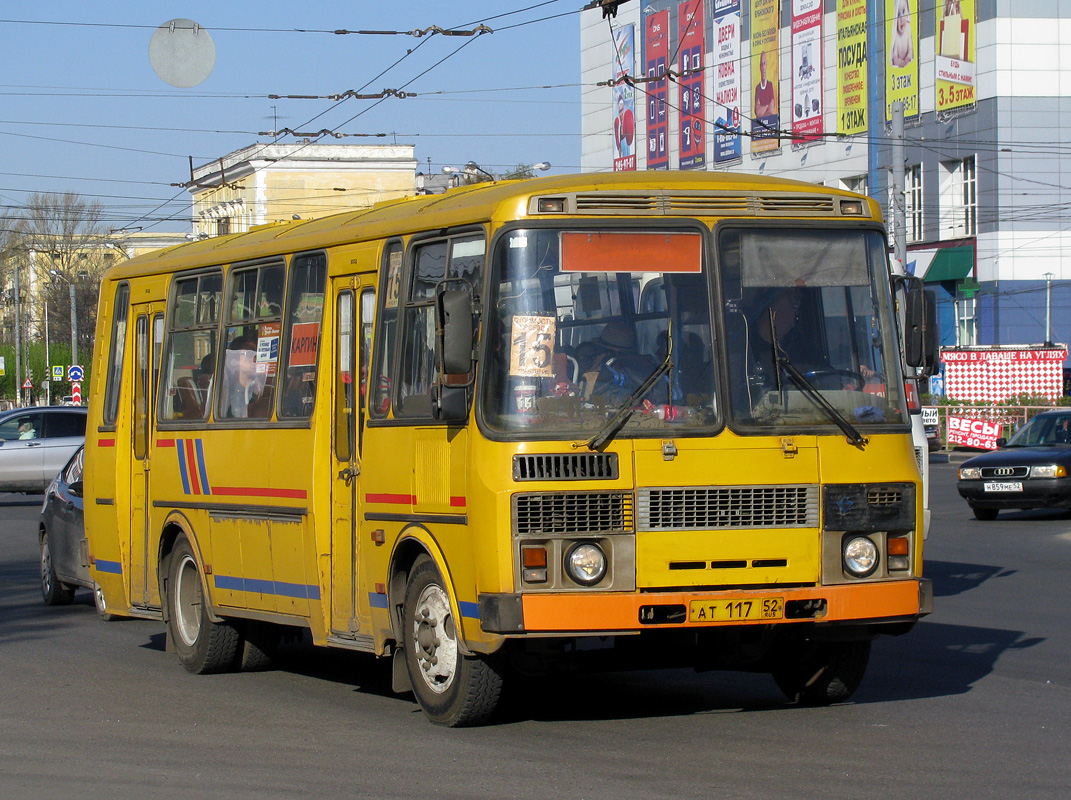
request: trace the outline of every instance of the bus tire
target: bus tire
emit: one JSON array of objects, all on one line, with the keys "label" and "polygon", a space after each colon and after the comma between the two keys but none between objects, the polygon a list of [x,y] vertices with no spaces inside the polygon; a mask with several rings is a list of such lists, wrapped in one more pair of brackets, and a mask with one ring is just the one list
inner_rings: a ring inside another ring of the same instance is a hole
[{"label": "bus tire", "polygon": [[196,674],[208,674],[229,671],[235,666],[240,634],[235,626],[227,622],[215,623],[209,617],[202,578],[192,547],[184,536],[176,542],[169,561],[167,592],[168,614],[168,633],[183,666],[190,672]]},{"label": "bus tire", "polygon": [[69,605],[74,597],[75,589],[61,582],[56,574],[51,555],[47,532],[42,531],[40,539],[40,574],[42,595],[45,603],[50,606]]},{"label": "bus tire", "polygon": [[503,675],[498,659],[479,655],[467,656],[459,648],[457,625],[452,613],[449,593],[432,559],[425,555],[417,559],[408,578],[403,610],[403,629],[400,636],[410,682],[419,705],[431,722],[450,727],[474,726],[485,723],[495,711],[502,695]]},{"label": "bus tire", "polygon": [[867,667],[872,642],[868,641],[805,641],[789,648],[782,656],[784,661],[771,672],[778,686],[790,701],[809,706],[820,706],[848,700],[861,683]]},{"label": "bus tire", "polygon": [[277,625],[259,621],[251,620],[244,623],[241,633],[241,639],[238,651],[238,668],[243,671],[261,671],[271,669],[274,665],[276,654],[281,640],[281,631]]}]

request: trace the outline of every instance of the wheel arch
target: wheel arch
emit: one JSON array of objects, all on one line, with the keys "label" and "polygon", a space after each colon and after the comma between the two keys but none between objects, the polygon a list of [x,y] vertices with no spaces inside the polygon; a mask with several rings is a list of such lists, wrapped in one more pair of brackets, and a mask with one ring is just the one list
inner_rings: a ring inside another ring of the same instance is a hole
[{"label": "wheel arch", "polygon": [[221,622],[222,618],[216,611],[202,551],[192,523],[186,515],[179,511],[172,511],[166,518],[162,526],[157,559],[157,577],[163,621],[167,624],[169,617],[169,611],[167,599],[167,583],[171,556],[180,537],[184,536],[190,544],[202,582],[203,595],[207,602],[210,619],[214,622]]}]

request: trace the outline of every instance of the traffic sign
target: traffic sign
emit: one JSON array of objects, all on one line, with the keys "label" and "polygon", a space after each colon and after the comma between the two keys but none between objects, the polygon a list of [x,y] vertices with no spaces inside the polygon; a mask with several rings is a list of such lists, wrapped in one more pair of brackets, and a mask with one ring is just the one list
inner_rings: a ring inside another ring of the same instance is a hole
[{"label": "traffic sign", "polygon": [[64,378],[64,367],[61,365],[52,365],[52,380],[58,381],[62,381]]},{"label": "traffic sign", "polygon": [[83,380],[84,374],[83,367],[79,365],[72,365],[68,367],[67,374],[69,381],[76,382]]},{"label": "traffic sign", "polygon": [[33,387],[33,386],[32,382],[30,378],[26,378],[22,384],[22,388],[27,389],[29,389]]},{"label": "traffic sign", "polygon": [[72,386],[72,403],[75,405],[81,405],[81,383],[75,382]]}]

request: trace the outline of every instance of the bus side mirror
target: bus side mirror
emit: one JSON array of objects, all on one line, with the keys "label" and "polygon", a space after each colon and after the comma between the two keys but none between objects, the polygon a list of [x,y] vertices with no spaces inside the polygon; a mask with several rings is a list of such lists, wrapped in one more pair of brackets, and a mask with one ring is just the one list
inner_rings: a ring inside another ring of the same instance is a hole
[{"label": "bus side mirror", "polygon": [[907,292],[907,303],[905,325],[905,361],[907,365],[918,369],[923,377],[934,374],[938,368],[939,350],[939,342],[936,315],[936,297],[934,291],[924,289],[921,281],[912,281]]},{"label": "bus side mirror", "polygon": [[437,419],[450,420],[464,420],[468,413],[468,403],[473,377],[474,302],[470,285],[463,281],[445,281],[440,285],[436,300],[436,328],[438,341],[439,381],[433,390],[433,414]]}]

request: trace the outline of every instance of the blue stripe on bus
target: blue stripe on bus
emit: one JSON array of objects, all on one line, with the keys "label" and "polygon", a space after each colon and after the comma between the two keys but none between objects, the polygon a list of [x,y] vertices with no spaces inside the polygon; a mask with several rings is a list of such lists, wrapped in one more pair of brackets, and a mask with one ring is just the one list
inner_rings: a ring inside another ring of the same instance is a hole
[{"label": "blue stripe on bus", "polygon": [[462,617],[475,619],[479,620],[480,618],[478,603],[459,601],[458,604]]},{"label": "blue stripe on bus", "polygon": [[213,576],[216,588],[233,591],[239,591],[288,597],[292,598],[320,600],[320,591],[319,586],[222,575],[217,574]]},{"label": "blue stripe on bus", "polygon": [[121,563],[116,561],[110,561],[99,559],[95,559],[95,566],[98,572],[101,572],[121,575],[123,572]]},{"label": "blue stripe on bus", "polygon": [[191,495],[191,489],[187,472],[184,443],[184,439],[176,439],[176,449],[178,457],[179,469],[183,487],[184,494]]},{"label": "blue stripe on bus", "polygon": [[388,596],[384,593],[369,593],[369,600],[371,608],[377,608],[384,609],[388,608]]},{"label": "blue stripe on bus", "polygon": [[211,491],[207,477],[203,448],[202,439],[199,438],[194,440],[195,444],[197,459],[197,464],[201,481],[202,493],[206,495],[211,495]]}]

